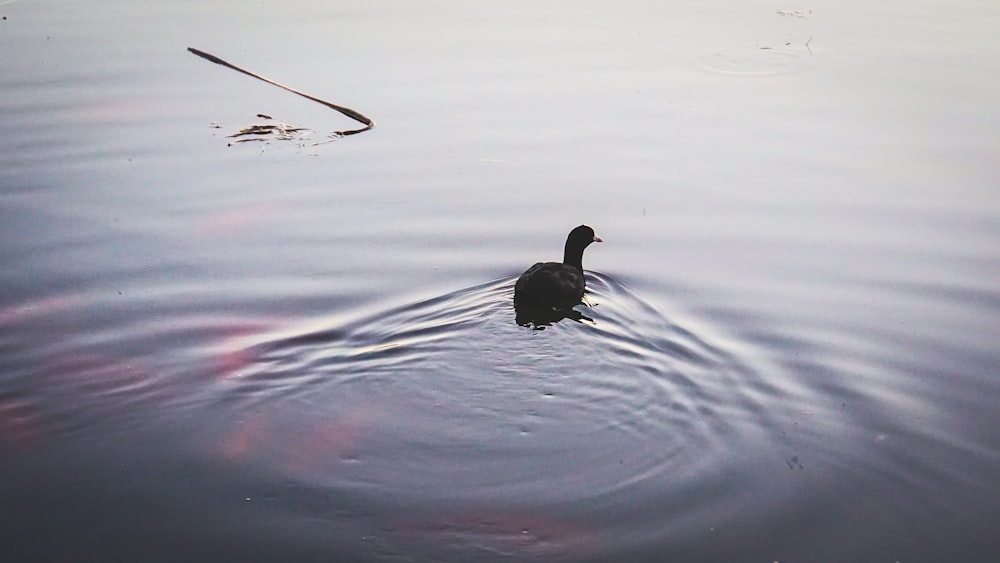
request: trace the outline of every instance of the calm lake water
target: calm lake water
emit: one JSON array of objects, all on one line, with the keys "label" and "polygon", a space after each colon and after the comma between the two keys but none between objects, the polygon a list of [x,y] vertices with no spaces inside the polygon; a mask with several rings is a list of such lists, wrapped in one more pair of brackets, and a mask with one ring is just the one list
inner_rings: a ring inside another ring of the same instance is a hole
[{"label": "calm lake water", "polygon": [[[915,562],[1000,560],[1000,346],[1000,3],[983,1],[697,2],[65,2],[0,1],[0,561],[582,561]],[[539,331],[516,325],[511,299],[515,277],[537,260],[559,259],[569,229],[591,223],[605,242],[587,250],[589,321],[565,320]],[[358,125],[327,108],[193,55],[190,46],[376,119],[376,129],[338,140],[326,134]],[[312,129],[243,144],[229,137],[247,126],[282,123]]]}]

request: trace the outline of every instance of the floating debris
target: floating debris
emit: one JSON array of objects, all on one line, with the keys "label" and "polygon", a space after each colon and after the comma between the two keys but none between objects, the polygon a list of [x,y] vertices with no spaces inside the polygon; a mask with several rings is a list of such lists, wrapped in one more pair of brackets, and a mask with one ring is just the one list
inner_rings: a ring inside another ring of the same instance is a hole
[{"label": "floating debris", "polygon": [[[268,141],[273,140],[300,141],[304,140],[304,132],[312,132],[310,128],[292,126],[282,122],[275,124],[256,124],[245,127],[239,131],[227,136],[227,138],[238,138],[235,142],[239,143],[253,141]],[[271,120],[272,118],[263,114],[257,114],[257,117]]]},{"label": "floating debris", "polygon": [[[275,86],[335,110],[361,123],[366,126],[359,129],[338,131],[332,132],[329,136],[333,139],[363,132],[371,129],[376,125],[373,120],[352,109],[326,101],[284,85],[262,76],[232,64],[208,53],[189,47],[188,51],[211,62],[227,67]],[[292,131],[286,126],[283,134],[292,133],[307,129],[299,128]],[[265,114],[258,114],[257,117],[264,119],[273,119]],[[252,126],[245,129],[235,136],[242,134],[247,130],[259,126]],[[261,134],[259,133],[244,133],[248,134]]]}]

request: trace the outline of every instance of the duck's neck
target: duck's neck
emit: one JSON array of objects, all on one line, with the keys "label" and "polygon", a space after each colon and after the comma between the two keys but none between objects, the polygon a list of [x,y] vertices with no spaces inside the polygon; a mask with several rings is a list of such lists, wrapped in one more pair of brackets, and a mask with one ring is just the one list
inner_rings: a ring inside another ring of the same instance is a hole
[{"label": "duck's neck", "polygon": [[582,272],[582,258],[584,249],[572,247],[567,243],[564,250],[564,256],[563,263],[567,265],[572,266],[578,269]]}]

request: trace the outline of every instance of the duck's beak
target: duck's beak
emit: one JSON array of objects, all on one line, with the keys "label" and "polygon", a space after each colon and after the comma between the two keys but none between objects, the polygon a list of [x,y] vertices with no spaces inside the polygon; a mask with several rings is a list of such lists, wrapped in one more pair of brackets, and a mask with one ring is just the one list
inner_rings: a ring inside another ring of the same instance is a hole
[{"label": "duck's beak", "polygon": [[603,242],[603,241],[600,237],[595,235],[593,239],[593,242]]}]

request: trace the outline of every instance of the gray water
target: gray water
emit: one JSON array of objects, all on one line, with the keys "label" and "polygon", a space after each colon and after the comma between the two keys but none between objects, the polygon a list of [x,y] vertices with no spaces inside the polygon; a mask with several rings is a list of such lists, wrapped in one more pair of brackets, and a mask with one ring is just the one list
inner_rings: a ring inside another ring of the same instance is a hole
[{"label": "gray water", "polygon": [[[0,468],[0,561],[988,561],[1000,558],[1000,431],[997,333],[1000,326],[1000,54],[1000,7],[990,2],[848,2],[788,5],[759,2],[492,3],[130,2],[0,2]],[[516,324],[511,299],[516,276],[537,260],[558,259],[568,230],[591,223],[605,242],[586,251],[589,295],[581,315],[538,330]],[[358,125],[328,108],[194,56],[189,46],[376,119],[376,129],[337,140],[326,134]],[[250,125],[283,122],[312,130],[243,144],[228,136]]]}]

